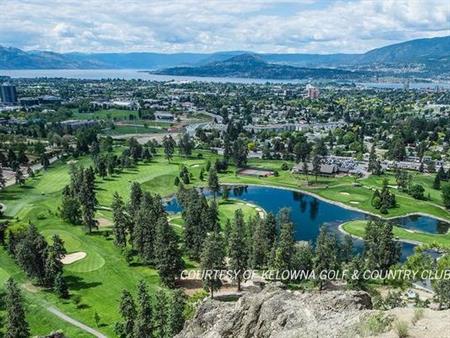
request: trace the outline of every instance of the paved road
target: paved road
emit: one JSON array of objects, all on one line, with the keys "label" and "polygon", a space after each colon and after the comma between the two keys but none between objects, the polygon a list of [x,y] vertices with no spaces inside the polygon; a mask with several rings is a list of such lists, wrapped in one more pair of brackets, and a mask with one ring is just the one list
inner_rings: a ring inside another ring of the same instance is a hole
[{"label": "paved road", "polygon": [[54,307],[46,307],[47,310],[61,319],[79,328],[89,333],[98,338],[107,338],[107,336],[96,330],[72,318],[68,316],[56,308]]}]

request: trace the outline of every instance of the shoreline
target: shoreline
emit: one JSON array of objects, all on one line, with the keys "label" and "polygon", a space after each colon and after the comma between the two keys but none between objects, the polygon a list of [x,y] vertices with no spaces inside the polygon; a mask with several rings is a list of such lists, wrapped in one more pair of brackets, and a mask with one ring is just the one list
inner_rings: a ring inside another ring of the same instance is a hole
[{"label": "shoreline", "polygon": [[236,186],[255,186],[287,190],[292,191],[299,192],[316,198],[322,201],[350,210],[360,212],[366,215],[372,216],[386,220],[394,220],[398,218],[402,218],[412,216],[424,216],[448,223],[450,223],[450,219],[447,219],[422,212],[407,213],[403,215],[387,217],[373,213],[373,212],[363,210],[356,207],[350,206],[345,204],[341,202],[330,200],[312,192],[303,190],[298,188],[294,188],[264,184],[244,183],[246,184],[238,183],[221,183],[221,185]]},{"label": "shoreline", "polygon": [[[340,232],[346,235],[348,235],[355,239],[361,240],[363,241],[364,240],[363,238],[356,235],[350,233],[344,229],[344,225],[353,221],[349,221],[347,222],[346,222],[339,224],[338,229]],[[411,240],[404,239],[400,238],[396,239],[394,238],[395,241],[398,242],[406,243],[418,246],[425,244],[422,242]]]}]

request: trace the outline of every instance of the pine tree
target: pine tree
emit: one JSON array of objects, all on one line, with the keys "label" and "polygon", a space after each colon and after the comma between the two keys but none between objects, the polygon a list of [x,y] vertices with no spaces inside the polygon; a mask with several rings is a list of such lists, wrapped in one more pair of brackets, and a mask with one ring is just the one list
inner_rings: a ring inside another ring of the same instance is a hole
[{"label": "pine tree", "polygon": [[156,230],[155,253],[156,266],[158,270],[161,281],[166,285],[173,288],[175,284],[175,278],[179,276],[184,267],[184,262],[182,258],[182,254],[179,248],[177,235],[173,229],[169,224],[166,217],[161,217],[157,224]]},{"label": "pine tree", "polygon": [[394,240],[393,227],[392,223],[378,220],[369,221],[366,227],[364,239],[364,256],[370,269],[379,269],[385,271],[391,266],[399,261],[401,252],[400,244]]},{"label": "pine tree", "polygon": [[241,292],[241,282],[245,271],[248,267],[248,254],[246,234],[245,223],[242,211],[241,209],[237,209],[235,213],[234,220],[232,226],[228,244],[228,256],[230,259],[230,268],[234,273],[236,277],[237,286],[237,290]]},{"label": "pine tree", "polygon": [[55,283],[55,279],[56,279],[58,275],[61,275],[63,270],[63,266],[61,261],[61,257],[54,246],[49,246],[46,251],[45,270],[45,285],[48,287],[53,287]]},{"label": "pine tree", "polygon": [[165,157],[167,158],[169,163],[173,156],[175,149],[176,143],[170,135],[169,136],[165,136],[163,140],[163,145]]},{"label": "pine tree", "polygon": [[48,245],[43,236],[38,231],[35,225],[30,224],[24,235],[20,237],[15,245],[14,252],[16,261],[30,278],[36,278],[41,284],[45,284],[46,270],[46,263],[47,249]]},{"label": "pine tree", "polygon": [[312,163],[312,171],[315,178],[316,183],[317,183],[317,179],[320,174],[321,165],[321,161],[320,157],[316,155],[317,156],[314,156]]},{"label": "pine tree", "polygon": [[339,257],[342,262],[348,263],[352,260],[353,254],[353,241],[351,236],[347,234],[344,238],[344,241],[341,247],[340,257]]},{"label": "pine tree", "polygon": [[67,284],[63,276],[62,277],[62,273],[59,273],[55,278],[54,282],[53,289],[59,298],[65,299],[69,298],[69,292]]},{"label": "pine tree", "polygon": [[[336,239],[333,235],[329,233],[328,229],[325,226],[321,227],[319,235],[316,242],[316,246],[314,262],[314,269],[317,277],[322,271],[329,270],[338,269],[338,248]],[[319,278],[317,282],[321,291],[323,287],[326,280],[320,279]]]},{"label": "pine tree", "polygon": [[123,290],[121,296],[119,308],[119,312],[121,316],[123,321],[116,324],[115,329],[116,334],[121,337],[128,338],[134,338],[134,330],[135,322],[137,314],[135,303],[131,294],[128,290]]},{"label": "pine tree", "polygon": [[130,237],[133,238],[133,224],[136,220],[136,217],[139,210],[140,209],[141,201],[143,194],[140,184],[136,182],[133,182],[131,188],[130,196],[130,200],[128,206],[128,212],[130,216],[131,220],[129,229]]},{"label": "pine tree", "polygon": [[147,192],[142,196],[141,205],[136,217],[133,236],[133,245],[136,250],[143,261],[148,264],[152,264],[154,257],[154,250],[155,228],[157,220],[153,209],[154,205],[153,197]]},{"label": "pine tree", "polygon": [[72,224],[79,224],[81,221],[81,206],[78,197],[74,196],[69,186],[66,186],[63,191],[62,198],[62,202],[61,206],[59,210],[60,212],[60,216],[63,220]]},{"label": "pine tree", "polygon": [[5,283],[5,289],[6,293],[4,299],[6,311],[6,320],[5,327],[6,329],[4,337],[7,338],[27,338],[30,336],[30,332],[28,324],[26,320],[25,312],[23,303],[24,303],[22,295],[20,290],[16,282],[11,278]]},{"label": "pine tree", "polygon": [[280,233],[277,250],[276,249],[276,254],[278,257],[278,262],[277,266],[276,266],[278,270],[288,270],[292,268],[292,259],[294,251],[295,240],[294,235],[294,227],[292,222],[288,219],[284,219],[280,225]]},{"label": "pine tree", "polygon": [[252,268],[256,269],[266,267],[268,262],[269,256],[270,251],[272,247],[272,244],[269,239],[269,234],[267,230],[266,224],[264,220],[258,220],[260,221],[256,224],[256,228],[251,237],[252,241],[251,246],[252,244],[251,264]]},{"label": "pine tree", "polygon": [[181,137],[179,141],[179,150],[181,155],[187,157],[191,156],[192,154],[192,150],[194,146],[194,145],[190,138],[189,134],[185,133],[181,136]]},{"label": "pine tree", "polygon": [[206,218],[207,228],[209,231],[213,231],[215,229],[219,227],[220,229],[219,218],[218,207],[216,201],[214,201],[214,200],[210,202],[209,206],[206,211]]},{"label": "pine tree", "polygon": [[186,298],[182,290],[178,289],[172,291],[169,298],[168,303],[168,311],[166,329],[166,333],[168,337],[173,337],[177,334],[183,329],[184,323],[184,310],[186,302]]},{"label": "pine tree", "polygon": [[220,187],[219,180],[216,169],[213,167],[211,167],[209,171],[208,180],[208,187],[213,194],[214,198],[214,201],[216,198],[216,194],[220,191]]},{"label": "pine tree", "polygon": [[151,337],[153,328],[152,315],[152,306],[146,283],[144,281],[140,281],[138,285],[137,304],[137,313],[136,318],[134,322],[134,337]]},{"label": "pine tree", "polygon": [[127,230],[129,229],[130,225],[129,226],[130,221],[126,212],[125,205],[120,195],[116,192],[113,196],[113,201],[111,206],[113,213],[113,224],[114,244],[122,248],[125,248],[127,243]]},{"label": "pine tree", "polygon": [[80,192],[80,201],[82,208],[82,216],[84,225],[86,226],[89,232],[92,232],[93,228],[97,226],[97,222],[94,217],[95,217],[95,209],[97,202],[95,192],[95,175],[93,170],[90,166],[90,168],[84,170],[82,184]]},{"label": "pine tree", "polygon": [[441,177],[438,172],[438,175],[437,173],[433,182],[433,189],[440,190],[441,186]]},{"label": "pine tree", "polygon": [[206,235],[207,232],[205,214],[205,205],[199,193],[194,189],[190,189],[185,195],[182,202],[184,209],[182,214],[184,221],[184,244],[188,253],[190,258],[195,259],[199,258]]},{"label": "pine tree", "polygon": [[347,265],[346,268],[349,272],[346,277],[347,286],[351,289],[356,290],[363,290],[365,287],[365,281],[362,275],[364,268],[364,260],[358,255],[351,259]]},{"label": "pine tree", "polygon": [[0,189],[3,189],[5,187],[6,181],[3,174],[3,169],[1,165],[0,167]]},{"label": "pine tree", "polygon": [[[204,288],[209,291],[211,297],[212,299],[214,295],[214,291],[219,289],[222,284],[221,280],[214,273],[215,271],[222,270],[224,266],[224,259],[225,255],[224,250],[224,243],[221,235],[217,230],[208,235],[205,241],[202,252],[201,257],[201,268],[203,271],[203,278]],[[209,271],[212,274],[208,274]]]},{"label": "pine tree", "polygon": [[167,307],[167,298],[166,293],[162,288],[156,292],[154,307],[153,311],[154,315],[153,324],[154,329],[153,334],[155,338],[167,338],[167,331],[166,333],[167,325],[168,314]]}]

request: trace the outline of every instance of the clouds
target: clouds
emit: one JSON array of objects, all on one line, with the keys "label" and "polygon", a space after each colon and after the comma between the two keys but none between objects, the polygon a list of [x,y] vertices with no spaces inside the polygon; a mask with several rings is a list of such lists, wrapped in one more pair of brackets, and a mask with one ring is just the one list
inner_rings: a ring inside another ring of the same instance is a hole
[{"label": "clouds", "polygon": [[0,4],[0,44],[27,49],[44,49],[58,51],[158,51],[171,52],[188,51],[249,50],[261,52],[360,52],[384,45],[415,38],[450,35],[450,6],[446,0],[356,0],[352,1],[310,0],[293,2],[236,0],[206,1],[180,0],[176,1],[122,0],[95,0],[83,1],[61,0],[2,0]]}]

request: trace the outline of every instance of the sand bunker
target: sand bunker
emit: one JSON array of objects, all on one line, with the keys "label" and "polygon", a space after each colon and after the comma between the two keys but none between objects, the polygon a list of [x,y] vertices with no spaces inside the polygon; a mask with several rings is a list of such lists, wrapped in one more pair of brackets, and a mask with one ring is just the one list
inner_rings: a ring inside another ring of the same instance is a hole
[{"label": "sand bunker", "polygon": [[360,204],[360,202],[355,201],[351,201],[348,203],[356,205]]},{"label": "sand bunker", "polygon": [[340,192],[341,195],[345,195],[346,196],[350,195],[350,193],[346,192]]},{"label": "sand bunker", "polygon": [[82,259],[86,257],[88,255],[84,252],[83,252],[79,251],[81,252],[76,252],[65,255],[61,260],[61,262],[65,265],[71,264]]},{"label": "sand bunker", "polygon": [[114,224],[111,221],[105,218],[99,218],[97,219],[98,223],[98,226],[101,227],[110,227]]}]

